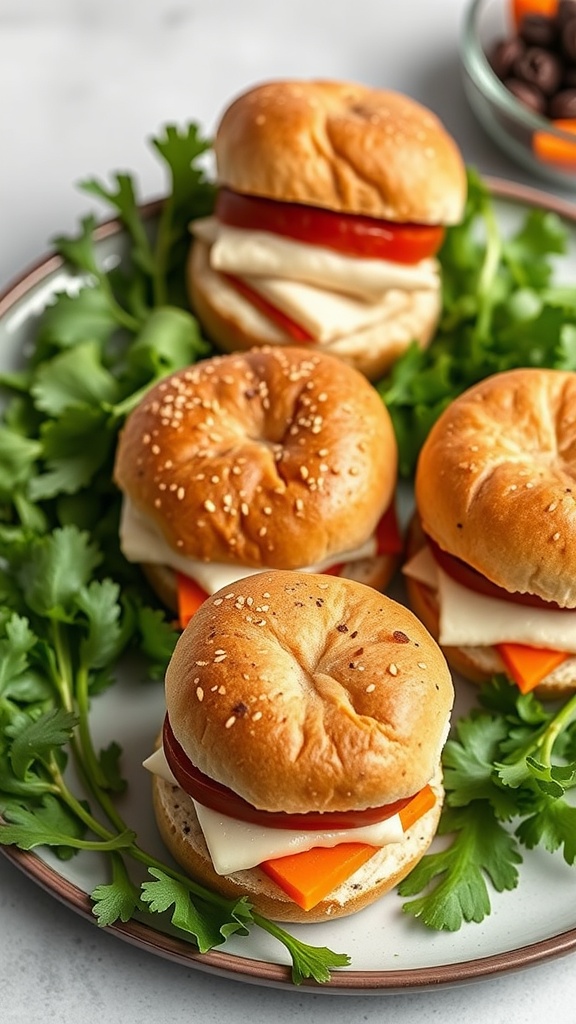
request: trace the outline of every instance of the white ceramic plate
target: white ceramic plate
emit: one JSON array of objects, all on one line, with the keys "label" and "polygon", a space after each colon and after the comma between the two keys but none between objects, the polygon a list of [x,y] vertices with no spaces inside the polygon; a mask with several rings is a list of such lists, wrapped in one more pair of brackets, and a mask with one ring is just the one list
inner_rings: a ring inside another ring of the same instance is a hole
[{"label": "white ceramic plate", "polygon": [[[535,850],[526,853],[516,891],[492,896],[492,914],[480,925],[466,925],[457,933],[433,933],[401,911],[402,900],[394,893],[355,916],[330,923],[296,927],[293,932],[306,941],[350,954],[352,967],[334,973],[328,986],[302,986],[316,992],[392,992],[457,983],[523,967],[576,949],[576,872],[559,857]],[[151,750],[163,715],[163,687],[136,676],[133,667],[123,667],[117,684],[94,702],[92,720],[97,744],[106,745],[114,738],[124,749],[123,767],[129,783],[121,811],[127,821],[138,833],[140,844],[163,860],[167,856],[157,836],[151,808],[149,778],[140,763]],[[170,959],[209,972],[249,982],[291,988],[288,958],[282,959],[283,948],[255,928],[247,939],[230,939],[222,949],[200,956],[191,945],[140,920],[110,927],[117,936]],[[39,262],[0,297],[0,364],[4,370],[15,366],[32,342],[39,315],[54,294],[70,283],[71,277],[57,256],[51,255]],[[49,851],[26,852],[0,846],[0,850],[34,880],[67,905],[93,921],[88,893],[98,884],[107,880],[107,865],[94,854],[80,855],[68,862],[57,861]],[[499,220],[506,232],[535,204],[556,211],[565,218],[570,235],[570,252],[558,262],[557,280],[576,282],[576,208],[542,193],[501,181],[491,181]],[[116,261],[127,245],[117,222],[107,222],[98,231],[100,257]],[[473,689],[462,683],[458,703],[460,712],[473,702]],[[152,203],[146,210],[153,215],[157,207]]]}]

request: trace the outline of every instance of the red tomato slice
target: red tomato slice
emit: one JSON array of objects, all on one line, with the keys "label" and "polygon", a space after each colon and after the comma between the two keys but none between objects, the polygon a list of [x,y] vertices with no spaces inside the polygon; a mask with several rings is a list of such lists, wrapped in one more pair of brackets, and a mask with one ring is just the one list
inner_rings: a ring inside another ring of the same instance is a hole
[{"label": "red tomato slice", "polygon": [[348,214],[301,204],[284,202],[237,193],[227,188],[218,191],[215,209],[216,215],[221,222],[237,228],[266,231],[307,243],[329,248],[350,256],[390,260],[405,264],[414,264],[437,253],[443,241],[445,232],[441,225],[425,225],[390,222],[362,215]]},{"label": "red tomato slice", "polygon": [[259,810],[227,787],[213,780],[194,766],[175,737],[166,714],[163,729],[163,744],[167,762],[178,783],[185,792],[204,806],[234,818],[267,827],[309,831],[343,829],[372,824],[386,819],[401,811],[412,800],[414,795],[380,807],[338,812],[312,812],[300,814]]},{"label": "red tomato slice", "polygon": [[222,273],[222,277],[237,291],[257,308],[261,312],[275,323],[297,342],[315,342],[313,336],[303,327],[271,303],[243,280],[232,274]]},{"label": "red tomato slice", "polygon": [[471,590],[483,595],[501,600],[536,608],[547,608],[553,610],[573,611],[574,609],[564,608],[552,601],[547,601],[534,594],[515,592],[510,592],[494,583],[467,563],[441,549],[428,535],[427,542],[438,565],[457,582]]}]

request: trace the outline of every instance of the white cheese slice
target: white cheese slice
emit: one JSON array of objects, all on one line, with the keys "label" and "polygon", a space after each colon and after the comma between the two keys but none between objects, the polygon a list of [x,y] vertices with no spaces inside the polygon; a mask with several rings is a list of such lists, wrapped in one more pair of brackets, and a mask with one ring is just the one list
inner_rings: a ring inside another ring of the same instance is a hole
[{"label": "white cheese slice", "polygon": [[162,744],[143,762],[143,767],[151,773],[161,778],[165,781],[174,785],[179,785],[170,768]]},{"label": "white cheese slice", "polygon": [[437,591],[440,615],[439,642],[445,646],[468,647],[487,647],[506,642],[561,651],[576,652],[576,611],[536,608],[479,594],[465,587],[443,572],[434,560],[429,548],[424,548],[404,566],[404,573]]},{"label": "white cheese slice", "polygon": [[[129,499],[123,498],[120,526],[120,547],[127,560],[132,562],[166,565],[191,577],[209,594],[231,585],[238,580],[259,572],[261,568],[248,567],[244,565],[198,561],[179,554],[167,542],[154,522],[137,509]],[[320,572],[337,563],[375,557],[377,553],[377,538],[373,534],[362,546],[333,556],[315,565],[299,567],[299,571]]]},{"label": "white cheese slice", "polygon": [[377,300],[384,291],[391,289],[413,290],[428,289],[437,290],[439,285],[438,262],[431,257],[414,264],[402,264],[391,261],[347,256],[321,246],[306,244],[268,232],[245,230],[224,225],[214,216],[193,222],[191,232],[210,246],[210,265],[215,270],[241,276],[250,275],[282,278],[299,281],[345,294],[354,295],[367,301]]},{"label": "white cheese slice", "polygon": [[309,332],[316,342],[327,343],[335,338],[348,335],[377,323],[381,323],[394,316],[395,311],[404,307],[406,293],[399,289],[391,289],[383,293],[378,301],[368,303],[363,300],[301,282],[272,277],[243,275],[243,279],[251,288]]},{"label": "white cheese slice", "polygon": [[409,561],[405,563],[402,569],[403,574],[417,581],[434,590],[438,590],[438,565],[434,558],[428,545],[424,545]]},{"label": "white cheese slice", "polygon": [[351,842],[364,843],[378,847],[401,841],[404,835],[399,815],[395,815],[385,821],[365,827],[327,831],[314,831],[300,832],[292,830],[262,827],[228,817],[205,807],[194,801],[196,811],[216,872],[223,875],[242,869],[253,867],[266,860],[303,852],[318,847],[328,848]]},{"label": "white cheese slice", "polygon": [[[300,832],[293,830],[263,827],[238,820],[212,810],[193,800],[198,819],[204,835],[216,873],[224,875],[239,870],[256,866],[266,860],[306,851],[315,847],[333,847],[343,843],[352,842],[364,843],[378,847],[401,841],[404,834],[399,814],[395,815],[382,822],[358,828],[323,831]],[[161,747],[143,762],[146,769],[171,783],[178,784],[171,771]]]}]

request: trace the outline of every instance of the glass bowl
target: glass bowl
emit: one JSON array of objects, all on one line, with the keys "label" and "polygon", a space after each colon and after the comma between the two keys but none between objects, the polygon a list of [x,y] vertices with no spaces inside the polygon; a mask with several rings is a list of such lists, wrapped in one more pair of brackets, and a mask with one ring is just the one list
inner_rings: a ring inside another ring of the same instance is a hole
[{"label": "glass bowl", "polygon": [[493,139],[509,156],[535,174],[553,183],[576,190],[576,134],[559,129],[549,120],[533,112],[523,105],[505,87],[491,68],[487,55],[496,42],[513,34],[512,7],[510,0],[473,0],[466,13],[463,30],[461,54],[464,88],[469,103],[478,120]]}]

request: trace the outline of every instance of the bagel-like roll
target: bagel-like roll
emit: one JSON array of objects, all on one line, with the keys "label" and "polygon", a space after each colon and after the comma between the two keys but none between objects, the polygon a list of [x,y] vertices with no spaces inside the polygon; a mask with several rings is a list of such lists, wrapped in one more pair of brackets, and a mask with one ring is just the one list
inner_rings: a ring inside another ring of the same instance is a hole
[{"label": "bagel-like roll", "polygon": [[[157,558],[144,545],[142,563],[157,563],[147,570],[162,597],[173,607],[174,571],[213,563],[243,569],[312,567],[333,562],[350,564],[350,574],[382,586],[387,583],[396,559],[377,556],[373,535],[379,520],[394,498],[398,454],[391,420],[379,395],[364,377],[340,361],[324,354],[310,354],[300,348],[264,349],[205,360],[158,383],[128,418],[119,438],[114,475],[130,511],[163,541]],[[370,541],[374,544],[369,557],[357,556]],[[128,558],[130,541],[125,527],[122,537]]]},{"label": "bagel-like roll", "polygon": [[406,95],[357,83],[326,80],[266,81],[242,94],[227,107],[220,121],[214,141],[219,183],[236,191],[286,202],[301,203],[353,214],[361,214],[391,221],[433,224],[459,222],[466,191],[465,170],[459,149],[438,118],[429,110]]},{"label": "bagel-like roll", "polygon": [[[576,612],[576,373],[539,369],[518,369],[491,376],[458,397],[435,423],[420,453],[415,480],[415,495],[419,521],[411,526],[408,557],[431,540],[441,567],[465,586],[471,577],[461,577],[461,567],[445,561],[442,552],[480,574],[479,586],[471,588],[500,600],[499,608],[515,605],[525,608],[525,618],[536,608],[547,614],[562,614],[567,628]],[[442,643],[449,662],[465,676],[479,682],[506,668],[495,645],[464,644],[455,646]],[[408,577],[407,584],[411,603],[433,634],[442,641],[438,597],[420,581]],[[571,657],[543,680],[536,692],[544,696],[558,696],[576,688],[576,658]],[[530,644],[530,638],[510,636],[499,642]],[[557,649],[576,655],[569,645],[563,644]],[[550,644],[535,640],[533,647],[554,647]]]},{"label": "bagel-like roll", "polygon": [[[441,310],[441,298],[439,284],[435,289],[403,291],[397,288],[388,292],[381,321],[350,334],[345,334],[323,343],[307,342],[305,351],[324,351],[340,358],[371,380],[379,380],[412,342],[416,341],[425,348],[433,337]],[[208,245],[197,239],[189,252],[187,273],[192,306],[206,333],[224,352],[245,351],[255,346],[294,344],[290,335],[243,298],[224,278],[210,267]]]},{"label": "bagel-like roll", "polygon": [[[374,249],[349,250],[340,224],[328,236],[317,233],[317,212],[346,218],[370,218],[377,227],[395,224],[408,229],[457,223],[463,214],[466,192],[465,165],[456,143],[431,111],[405,95],[356,83],[325,80],[282,80],[262,83],[239,95],[224,112],[217,127],[214,146],[219,190],[280,208],[289,203],[282,228],[275,220],[253,230],[254,246],[261,251],[257,269],[245,256],[232,254],[236,244],[246,245],[246,231],[228,230],[234,223],[250,231],[252,222],[228,220],[218,203],[207,234],[193,223],[194,242],[187,269],[188,290],[193,308],[212,341],[226,352],[264,344],[289,345],[295,340],[288,327],[245,291],[272,288],[271,304],[310,332],[306,345],[338,355],[373,380],[383,375],[412,341],[427,346],[435,330],[441,307],[439,266],[434,256],[440,243],[411,258],[390,246],[384,258]],[[348,296],[351,278],[358,276],[354,288],[367,272],[373,284],[361,298],[376,314],[349,307],[337,312],[324,306],[326,296]],[[285,228],[298,208],[309,224],[303,236]],[[228,231],[227,256],[213,256],[221,241],[213,238],[215,230]],[[372,273],[378,264],[383,278],[375,295]],[[332,266],[335,251],[345,261],[338,271]],[[279,241],[289,252],[277,263]],[[354,272],[347,275],[345,265],[351,253]],[[285,286],[296,284],[307,286],[295,293]]]},{"label": "bagel-like roll", "polygon": [[193,800],[178,787],[158,776],[153,777],[153,808],[160,835],[174,858],[192,878],[232,900],[246,895],[257,911],[278,922],[315,923],[351,915],[378,900],[402,881],[425,854],[436,834],[444,797],[440,767],[431,782],[437,801],[406,833],[403,842],[383,846],[366,863],[310,910],[305,911],[296,903],[259,867],[238,870],[228,875],[220,875],[215,872],[197,816]]},{"label": "bagel-like roll", "polygon": [[356,811],[383,806],[412,796],[430,782],[437,797],[435,806],[406,832],[404,839],[378,851],[366,866],[312,913],[299,910],[258,868],[226,880],[214,872],[194,814],[193,802],[168,782],[155,780],[155,808],[162,834],[173,855],[196,876],[228,893],[248,890],[256,905],[282,920],[309,920],[351,912],[372,901],[402,878],[424,853],[435,833],[443,794],[439,765],[453,701],[453,687],[444,656],[420,621],[407,608],[355,581],[317,574],[276,571],[252,575],[205,601],[179,639],[166,674],[166,709],[173,735],[194,767],[259,810],[304,814],[309,812]]}]

